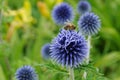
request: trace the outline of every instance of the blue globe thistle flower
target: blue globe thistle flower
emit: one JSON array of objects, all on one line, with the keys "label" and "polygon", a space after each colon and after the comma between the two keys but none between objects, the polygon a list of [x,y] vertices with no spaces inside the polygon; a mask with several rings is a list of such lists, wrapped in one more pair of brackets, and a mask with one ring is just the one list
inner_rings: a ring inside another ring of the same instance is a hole
[{"label": "blue globe thistle flower", "polygon": [[99,17],[93,13],[88,13],[90,12],[83,14],[80,18],[78,22],[78,26],[79,26],[81,32],[85,35],[93,35],[97,33],[98,33],[99,30],[101,26],[101,23]]},{"label": "blue globe thistle flower", "polygon": [[49,47],[50,49],[50,44],[48,43],[44,45],[41,50],[42,56],[44,59],[49,59],[50,57],[50,51]]},{"label": "blue globe thistle flower", "polygon": [[19,68],[16,73],[16,79],[19,80],[37,80],[37,76],[34,70],[31,66],[24,66],[20,68]]},{"label": "blue globe thistle flower", "polygon": [[73,13],[73,9],[72,8],[69,4],[65,3],[62,3],[54,7],[53,12],[52,10],[52,15],[53,19],[55,22],[56,23],[59,25],[63,25],[66,23],[64,22],[71,21],[72,21],[74,17]]},{"label": "blue globe thistle flower", "polygon": [[50,54],[52,59],[55,60],[55,61],[63,66],[70,67],[76,67],[83,62],[86,57],[88,53],[88,48],[87,43],[84,37],[78,34],[76,31],[72,30],[66,30],[62,29],[60,33],[58,35],[53,41],[50,48],[51,54]]},{"label": "blue globe thistle flower", "polygon": [[91,11],[91,6],[88,1],[82,0],[84,1],[80,1],[78,4],[78,8],[77,6],[78,10],[78,12],[81,14],[85,14],[83,13]]}]

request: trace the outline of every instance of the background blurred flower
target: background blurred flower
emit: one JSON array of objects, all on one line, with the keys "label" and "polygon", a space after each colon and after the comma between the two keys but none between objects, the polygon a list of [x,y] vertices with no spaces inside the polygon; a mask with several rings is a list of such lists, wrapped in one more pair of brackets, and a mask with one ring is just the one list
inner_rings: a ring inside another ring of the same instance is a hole
[{"label": "background blurred flower", "polygon": [[35,20],[32,16],[31,8],[31,4],[30,4],[29,0],[25,0],[24,3],[23,7],[17,10],[8,10],[8,12],[4,12],[4,16],[13,16],[14,18],[12,22],[11,21],[10,26],[7,32],[7,36],[6,37],[7,41],[9,41],[13,34],[16,29],[22,27],[28,27],[30,24],[35,22]]},{"label": "background blurred flower", "polygon": [[64,66],[69,67],[67,66],[72,67],[76,67],[83,62],[84,58],[85,59],[88,52],[87,42],[86,41],[83,36],[80,35],[76,32],[72,30],[62,30],[58,35],[53,41],[50,48],[51,54],[50,54],[52,59],[56,61],[58,63]]},{"label": "background blurred flower", "polygon": [[98,16],[93,13],[88,13],[90,12],[83,14],[80,18],[78,22],[78,25],[81,32],[85,35],[93,35],[97,33],[98,33],[99,30],[101,26],[101,23]]},{"label": "background blurred flower", "polygon": [[62,3],[54,7],[53,12],[52,10],[52,15],[53,19],[55,22],[56,23],[60,25],[62,25],[66,23],[64,22],[71,21],[72,21],[74,17],[73,12],[73,10],[71,6],[66,3]]},{"label": "background blurred flower", "polygon": [[31,66],[24,66],[20,68],[19,68],[16,73],[16,79],[19,80],[37,80],[37,76],[34,70]]},{"label": "background blurred flower", "polygon": [[37,4],[38,8],[40,12],[44,17],[49,18],[50,17],[50,13],[48,12],[50,12],[47,5],[46,4],[46,3],[39,1]]},{"label": "background blurred flower", "polygon": [[49,47],[50,49],[50,44],[48,43],[44,45],[43,46],[41,50],[42,56],[42,57],[47,60],[48,59],[50,58],[50,51]]},{"label": "background blurred flower", "polygon": [[91,6],[89,2],[85,0],[83,0],[78,3],[78,7],[77,8],[79,13],[82,14],[86,12],[92,11],[91,10]]}]

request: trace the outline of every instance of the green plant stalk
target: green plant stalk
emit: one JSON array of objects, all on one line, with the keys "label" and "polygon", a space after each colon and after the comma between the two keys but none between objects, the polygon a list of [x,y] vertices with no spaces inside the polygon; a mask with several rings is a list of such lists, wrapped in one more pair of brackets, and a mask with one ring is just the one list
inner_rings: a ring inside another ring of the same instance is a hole
[{"label": "green plant stalk", "polygon": [[69,71],[69,80],[75,80],[74,77],[74,68],[71,68],[70,66]]},{"label": "green plant stalk", "polygon": [[[86,59],[86,64],[89,64],[90,52],[91,45],[90,47],[91,43],[91,36],[88,36],[87,42],[88,48],[89,49],[88,52]],[[83,76],[84,80],[86,80],[87,76],[87,72],[85,71],[83,74]]]},{"label": "green plant stalk", "polygon": [[88,40],[87,45],[88,43],[88,50],[89,48],[88,53],[86,63],[87,64],[89,64],[90,53],[91,43],[91,36],[88,36],[87,42]]},{"label": "green plant stalk", "polygon": [[[2,26],[2,20],[3,14],[3,10],[2,8],[0,11],[0,26]],[[4,1],[4,0],[1,2],[1,5],[3,9]]]}]

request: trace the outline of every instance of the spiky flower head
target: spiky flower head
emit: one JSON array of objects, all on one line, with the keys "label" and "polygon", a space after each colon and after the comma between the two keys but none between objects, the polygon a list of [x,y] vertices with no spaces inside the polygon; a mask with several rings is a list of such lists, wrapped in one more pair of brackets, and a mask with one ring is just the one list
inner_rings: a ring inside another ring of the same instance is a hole
[{"label": "spiky flower head", "polygon": [[54,20],[56,24],[60,25],[64,25],[66,23],[64,22],[71,21],[72,21],[74,16],[73,14],[73,10],[71,6],[69,4],[65,3],[62,3],[54,7],[53,12],[52,10],[52,14],[53,20]]},{"label": "spiky flower head", "polygon": [[41,50],[42,56],[44,59],[49,59],[50,57],[50,51],[49,47],[50,49],[50,44],[48,43],[44,45]]},{"label": "spiky flower head", "polygon": [[61,66],[72,67],[76,67],[83,62],[86,57],[86,56],[88,52],[88,47],[86,41],[83,36],[78,34],[76,31],[72,30],[66,30],[62,29],[58,35],[53,41],[50,48],[51,54],[50,54],[52,59],[56,61],[57,63],[63,65]]},{"label": "spiky flower head", "polygon": [[81,32],[85,35],[93,35],[97,33],[98,33],[99,30],[101,26],[101,23],[99,17],[93,13],[88,13],[90,12],[83,14],[80,18],[78,22],[78,25]]},{"label": "spiky flower head", "polygon": [[78,3],[78,7],[77,8],[79,13],[82,14],[86,13],[87,12],[91,11],[91,6],[89,2],[85,0],[83,0]]},{"label": "spiky flower head", "polygon": [[19,80],[37,80],[37,75],[34,70],[31,66],[24,66],[20,68],[19,68],[16,73],[16,79]]}]

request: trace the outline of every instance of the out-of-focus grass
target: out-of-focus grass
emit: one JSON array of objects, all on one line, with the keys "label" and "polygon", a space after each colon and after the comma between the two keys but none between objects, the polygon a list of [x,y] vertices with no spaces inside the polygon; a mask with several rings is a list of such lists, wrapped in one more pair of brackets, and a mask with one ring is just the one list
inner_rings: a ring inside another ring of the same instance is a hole
[{"label": "out-of-focus grass", "polygon": [[[42,0],[43,5],[45,5],[41,7],[47,6],[49,14],[49,19],[48,16],[42,15],[45,13],[40,12],[40,5],[38,4],[38,0],[18,0],[20,1],[15,0],[0,0],[0,4],[4,1],[4,6],[0,5],[0,11],[2,10],[2,18],[0,18],[0,22],[2,19],[2,25],[0,25],[0,80],[14,80],[15,74],[16,69],[21,66],[29,64],[36,68],[36,70],[39,76],[40,80],[49,80],[47,79],[56,80],[62,80],[66,78],[64,74],[57,73],[57,74],[42,67],[36,66],[36,64],[44,63],[48,63],[48,61],[45,61],[41,56],[40,50],[41,50],[42,45],[43,45],[48,42],[52,42],[50,41],[56,36],[59,31],[59,27],[53,22],[50,14],[52,9],[54,5],[62,1],[60,0]],[[120,20],[120,9],[119,11],[120,5],[120,1],[118,0],[112,0],[114,1],[108,0],[87,0],[91,3],[92,7],[92,11],[93,11],[100,16],[102,24],[102,26],[101,30],[98,35],[94,36],[93,36],[92,40],[91,57],[91,61],[95,62],[94,66],[98,67],[105,77],[107,77],[113,80],[120,80],[120,75],[119,77],[120,71]],[[74,8],[74,12],[75,12],[77,16],[74,21],[77,26],[77,21],[79,17],[78,13],[77,15],[76,7],[79,0],[64,0],[67,2],[71,4]],[[82,75],[78,73],[79,74],[75,76],[77,80],[81,79],[77,76]],[[22,5],[26,2],[26,8]]]}]

